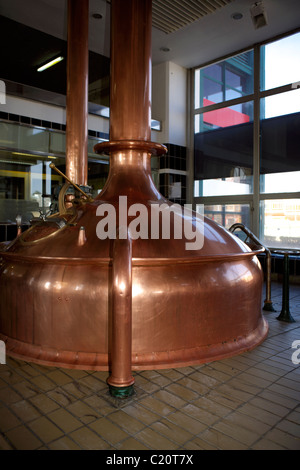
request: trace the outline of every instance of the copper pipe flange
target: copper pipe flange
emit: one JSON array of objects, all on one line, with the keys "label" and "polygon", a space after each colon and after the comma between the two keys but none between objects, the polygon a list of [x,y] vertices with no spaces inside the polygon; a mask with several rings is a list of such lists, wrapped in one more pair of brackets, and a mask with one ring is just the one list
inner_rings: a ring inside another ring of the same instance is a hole
[{"label": "copper pipe flange", "polygon": [[95,153],[99,154],[115,152],[126,150],[135,150],[143,152],[147,152],[151,154],[156,156],[163,155],[167,153],[167,147],[161,144],[149,141],[133,140],[114,140],[116,141],[103,142],[96,144],[94,148]]}]

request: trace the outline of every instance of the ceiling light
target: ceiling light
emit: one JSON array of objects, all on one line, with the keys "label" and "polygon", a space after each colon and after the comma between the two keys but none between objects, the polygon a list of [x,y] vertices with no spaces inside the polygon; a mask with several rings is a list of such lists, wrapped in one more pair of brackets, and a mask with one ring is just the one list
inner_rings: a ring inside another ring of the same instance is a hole
[{"label": "ceiling light", "polygon": [[60,56],[50,61],[37,69],[38,72],[41,72],[53,66],[58,63],[64,59],[64,57]]},{"label": "ceiling light", "polygon": [[266,13],[264,7],[263,2],[256,2],[251,6],[250,10],[251,16],[254,26],[255,29],[257,29],[267,25],[267,20]]},{"label": "ceiling light", "polygon": [[91,15],[93,16],[92,17],[95,19],[101,19],[104,17],[99,13],[95,13]]},{"label": "ceiling light", "polygon": [[26,156],[33,157],[37,157],[37,155],[32,154],[28,153],[14,152],[12,152],[13,155]]},{"label": "ceiling light", "polygon": [[235,20],[239,20],[243,18],[243,14],[239,12],[235,12],[237,13],[233,13],[231,16],[231,18]]}]

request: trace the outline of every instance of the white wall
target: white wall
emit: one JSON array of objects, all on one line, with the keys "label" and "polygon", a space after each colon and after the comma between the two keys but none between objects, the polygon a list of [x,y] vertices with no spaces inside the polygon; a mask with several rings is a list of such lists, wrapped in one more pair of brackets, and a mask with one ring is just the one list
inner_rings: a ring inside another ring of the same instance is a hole
[{"label": "white wall", "polygon": [[162,122],[162,131],[155,133],[155,140],[161,143],[168,143],[169,135],[168,131],[169,127],[169,118],[168,105],[169,97],[168,74],[168,70],[167,63],[162,63],[158,65],[152,67],[152,100],[151,107],[152,113],[152,118]]},{"label": "white wall", "polygon": [[[0,111],[13,114],[34,118],[57,123],[62,124],[66,124],[66,112],[64,107],[38,102],[23,98],[7,95],[6,98],[6,104],[0,104]],[[109,120],[96,115],[88,114],[88,129],[108,133],[109,131]]]},{"label": "white wall", "polygon": [[[152,118],[162,122],[162,132],[152,131],[152,139],[160,143],[170,143],[185,146],[187,145],[186,130],[187,104],[187,69],[171,62],[165,62],[152,67]],[[66,113],[64,107],[38,102],[29,99],[6,95],[6,104],[0,104],[0,111],[58,123],[65,124],[66,120]],[[96,115],[88,114],[88,129],[109,133],[109,120]]]},{"label": "white wall", "polygon": [[8,95],[6,97],[6,105],[0,105],[0,111],[24,116],[43,120],[63,124],[65,124],[65,109],[58,106],[54,106],[38,102],[31,100]]},{"label": "white wall", "polygon": [[153,66],[152,74],[152,118],[162,121],[162,132],[158,136],[160,143],[170,143],[185,146],[187,145],[186,130],[187,106],[187,69],[171,62],[166,62]]},{"label": "white wall", "polygon": [[187,70],[179,65],[169,62],[169,142],[178,145],[186,146],[186,129],[187,107]]}]

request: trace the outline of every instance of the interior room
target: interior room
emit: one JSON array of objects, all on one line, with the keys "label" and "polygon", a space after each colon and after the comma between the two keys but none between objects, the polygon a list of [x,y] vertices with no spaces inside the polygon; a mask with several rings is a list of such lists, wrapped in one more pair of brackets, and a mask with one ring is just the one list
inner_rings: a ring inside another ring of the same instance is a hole
[{"label": "interior room", "polygon": [[300,0],[33,0],[0,0],[0,267],[0,450],[98,450],[114,452],[169,451],[197,456],[200,450],[300,450],[300,327]]}]

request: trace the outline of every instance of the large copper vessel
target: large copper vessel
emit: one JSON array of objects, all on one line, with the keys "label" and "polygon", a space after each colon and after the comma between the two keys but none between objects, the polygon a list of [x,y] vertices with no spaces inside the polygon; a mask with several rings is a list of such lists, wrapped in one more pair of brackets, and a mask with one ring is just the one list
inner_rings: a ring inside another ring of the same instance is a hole
[{"label": "large copper vessel", "polygon": [[[165,153],[165,147],[150,141],[151,14],[151,0],[112,0],[111,95],[110,142],[97,145],[96,152],[110,152],[110,172],[105,188],[94,201],[81,197],[80,203],[47,220],[38,222],[1,252],[0,295],[0,338],[6,342],[7,353],[15,357],[44,364],[64,367],[111,371],[111,385],[123,387],[132,384],[131,369],[151,369],[183,366],[220,359],[255,347],[266,337],[268,328],[261,312],[262,272],[256,254],[229,232],[209,219],[204,219],[204,244],[200,250],[186,250],[187,238],[175,239],[172,224],[169,239],[152,239],[149,231],[149,238],[132,239],[129,231],[126,238],[116,235],[116,239],[99,240],[96,231],[100,218],[98,210],[104,203],[115,207],[118,221],[121,195],[128,207],[140,202],[150,211],[153,204],[166,204],[166,210],[171,204],[157,190],[152,180],[150,163],[151,155]],[[126,219],[126,227],[135,217]]]}]

